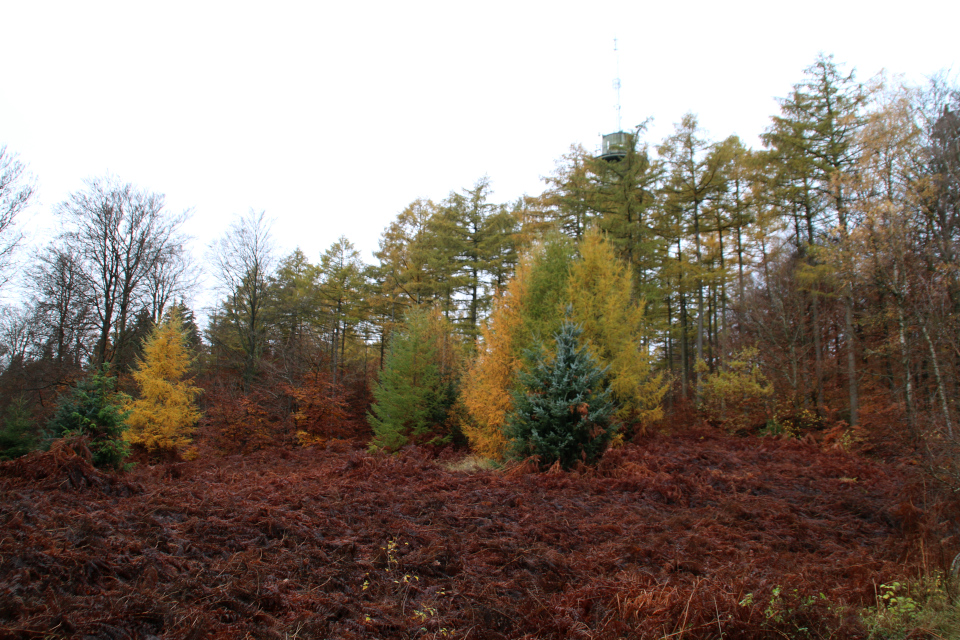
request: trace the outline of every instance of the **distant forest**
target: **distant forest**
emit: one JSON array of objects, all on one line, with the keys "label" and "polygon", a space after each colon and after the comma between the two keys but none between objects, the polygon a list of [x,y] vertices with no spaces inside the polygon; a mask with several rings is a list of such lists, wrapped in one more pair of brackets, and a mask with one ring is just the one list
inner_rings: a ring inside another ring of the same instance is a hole
[{"label": "distant forest", "polygon": [[[388,452],[409,445],[466,447],[495,460],[539,455],[542,464],[576,465],[638,435],[705,423],[732,432],[811,438],[839,447],[915,453],[937,479],[960,489],[960,88],[944,74],[912,87],[887,79],[862,82],[822,55],[806,71],[772,116],[757,150],[735,137],[711,139],[700,129],[696,114],[685,114],[666,139],[650,142],[643,126],[617,137],[602,157],[575,145],[558,161],[541,194],[506,203],[491,202],[491,182],[485,177],[439,201],[414,200],[382,231],[375,264],[366,264],[347,237],[338,238],[321,256],[275,253],[267,212],[238,216],[201,265],[192,263],[181,234],[185,216],[166,209],[163,196],[113,178],[93,179],[54,209],[62,231],[29,261],[29,300],[3,309],[0,330],[0,445],[9,457],[49,442],[58,410],[98,373],[111,377],[123,405],[143,396],[144,343],[163,319],[176,316],[190,355],[188,379],[198,388],[201,417],[181,426],[190,436],[164,455],[210,455],[351,439]],[[27,168],[6,148],[0,154],[0,254],[8,263],[18,241],[15,222],[33,194]],[[184,302],[203,269],[218,281],[219,302],[203,328]],[[545,437],[542,425],[568,419],[570,432],[586,428],[574,445]],[[581,376],[563,391],[558,366]]]}]

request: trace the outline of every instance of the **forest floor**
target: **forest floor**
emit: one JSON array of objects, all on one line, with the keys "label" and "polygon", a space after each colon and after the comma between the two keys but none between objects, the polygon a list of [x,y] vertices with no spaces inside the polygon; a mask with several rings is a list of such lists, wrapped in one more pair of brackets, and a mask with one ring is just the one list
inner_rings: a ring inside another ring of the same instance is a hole
[{"label": "forest floor", "polygon": [[412,448],[393,456],[371,454],[343,443],[323,449],[279,450],[139,468],[121,475],[97,472],[65,444],[0,466],[0,638],[68,637],[113,638],[674,638],[865,637],[865,628],[855,612],[875,604],[879,585],[908,578],[956,553],[956,541],[935,542],[940,514],[923,505],[922,484],[911,470],[796,441],[731,437],[709,431],[655,437],[609,451],[596,469],[567,473],[536,472],[530,465],[498,470],[465,470]]}]

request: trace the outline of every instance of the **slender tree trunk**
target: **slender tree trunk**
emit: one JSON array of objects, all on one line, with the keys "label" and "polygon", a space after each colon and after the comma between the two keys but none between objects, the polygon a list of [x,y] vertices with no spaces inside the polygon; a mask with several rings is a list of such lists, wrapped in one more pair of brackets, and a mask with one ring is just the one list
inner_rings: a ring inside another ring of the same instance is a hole
[{"label": "slender tree trunk", "polygon": [[478,328],[478,299],[479,273],[477,269],[471,269],[471,295],[470,314],[471,332],[474,339],[476,339],[476,335]]},{"label": "slender tree trunk", "polygon": [[[844,331],[847,335],[847,367],[849,394],[850,416],[850,425],[856,427],[859,423],[859,405],[855,342],[855,332],[854,328],[852,295],[848,292],[844,297],[845,317],[845,324]],[[852,286],[848,283],[847,287]]]},{"label": "slender tree trunk", "polygon": [[941,401],[941,407],[947,430],[947,435],[949,439],[953,440],[953,434],[952,425],[945,386],[941,373],[939,365],[939,360],[932,340],[931,339],[925,322],[921,322],[922,333],[928,346],[937,384],[938,394]]},{"label": "slender tree trunk", "polygon": [[386,333],[382,331],[381,336],[379,355],[379,363],[378,370],[383,371],[383,366],[385,351],[385,343]]},{"label": "slender tree trunk", "polygon": [[902,306],[898,305],[898,323],[899,343],[901,354],[901,365],[904,371],[905,387],[905,397],[907,418],[909,427],[912,433],[916,436],[916,421],[911,372],[907,345],[905,321]]},{"label": "slender tree trunk", "polygon": [[711,286],[706,290],[709,294],[707,298],[707,362],[710,366],[710,370],[713,371],[713,366],[715,361],[717,337],[717,293],[715,288]]},{"label": "slender tree trunk", "polygon": [[684,398],[688,398],[689,392],[688,385],[689,377],[689,357],[687,340],[688,328],[688,316],[685,295],[681,293],[681,327],[680,336],[681,358],[681,393]]},{"label": "slender tree trunk", "polygon": [[98,341],[96,353],[95,368],[99,370],[102,365],[109,360],[108,356],[109,334],[110,328],[112,323],[110,317],[104,316],[101,325],[101,334]]},{"label": "slender tree trunk", "polygon": [[683,260],[682,255],[681,240],[678,238],[678,262],[680,267],[678,284],[678,288],[680,295],[680,321],[681,329],[680,333],[681,367],[681,392],[684,399],[688,398],[689,363],[687,339],[687,329],[688,319],[686,297],[684,290],[683,273]]},{"label": "slender tree trunk", "polygon": [[338,366],[339,364],[337,355],[339,345],[342,304],[342,299],[338,299],[336,309],[334,320],[333,334],[331,337],[331,365],[332,382],[335,387],[338,380]]},{"label": "slender tree trunk", "polygon": [[[844,331],[847,343],[847,370],[849,390],[850,418],[850,425],[856,427],[859,423],[859,405],[858,382],[856,360],[856,340],[854,320],[853,283],[848,277],[844,287]],[[846,245],[848,240],[847,212],[845,208],[845,200],[843,192],[843,183],[834,181],[836,192],[835,199],[840,232],[841,244]],[[841,166],[835,166],[836,175],[842,175]]]},{"label": "slender tree trunk", "polygon": [[[697,311],[698,315],[697,324],[696,363],[703,361],[704,349],[704,298],[703,293],[702,262],[699,219],[699,210],[698,203],[694,202],[694,233],[698,272],[697,277]],[[699,368],[695,368],[696,376],[695,403],[697,407],[701,407],[703,388],[702,373]]]},{"label": "slender tree trunk", "polygon": [[[824,375],[823,350],[821,331],[821,323],[819,309],[818,283],[814,282],[814,288],[811,292],[811,304],[813,316],[811,329],[813,334],[815,362],[816,391],[817,397],[816,402],[818,415],[823,417],[825,410]],[[815,266],[815,259],[809,255],[807,249],[815,244],[815,236],[814,213],[811,203],[808,177],[803,177],[803,214],[806,224],[807,243],[806,247],[802,246],[799,227],[797,231],[798,237],[798,244],[811,266]]]},{"label": "slender tree trunk", "polygon": [[825,409],[824,386],[823,387],[824,373],[822,340],[820,328],[819,305],[819,297],[816,291],[811,291],[812,323],[811,330],[813,335],[813,339],[815,356],[814,360],[815,368],[816,398],[817,414],[820,416],[824,415]]},{"label": "slender tree trunk", "polygon": [[345,325],[341,331],[340,343],[340,357],[339,362],[340,370],[339,379],[342,381],[344,377],[345,345],[346,339],[346,329]]},{"label": "slender tree trunk", "polygon": [[735,202],[736,218],[733,226],[736,231],[736,249],[738,261],[738,288],[739,298],[741,305],[744,297],[743,249],[742,244],[742,226],[744,218],[743,213],[743,204],[741,200],[740,181],[739,176],[735,182]]},{"label": "slender tree trunk", "polygon": [[674,369],[674,353],[672,331],[672,300],[670,296],[667,296],[665,302],[668,319],[667,324],[666,339],[667,361],[668,369],[672,375]]},{"label": "slender tree trunk", "polygon": [[[718,212],[717,217],[718,243],[720,274],[718,289],[719,300],[717,301],[715,313],[720,314],[716,322],[715,320],[717,362],[718,368],[722,365],[723,353],[722,347],[725,343],[727,303],[726,290],[725,255],[723,241],[723,232],[722,221]],[[739,210],[739,184],[737,184],[737,207]]]},{"label": "slender tree trunk", "polygon": [[904,384],[906,410],[908,425],[915,439],[918,435],[917,430],[913,385],[906,332],[906,322],[903,302],[900,292],[900,270],[896,259],[893,266],[893,274],[896,290],[894,294],[894,302],[897,308],[898,333],[901,362],[904,374]]},{"label": "slender tree trunk", "polygon": [[793,391],[794,398],[803,395],[802,403],[806,406],[806,395],[800,393],[799,384],[800,378],[798,372],[798,359],[795,342],[791,340],[790,345],[791,384]]},{"label": "slender tree trunk", "polygon": [[737,244],[738,266],[738,282],[739,302],[742,307],[745,296],[744,265],[743,255],[744,251],[742,241],[742,229],[738,225],[737,230]]}]

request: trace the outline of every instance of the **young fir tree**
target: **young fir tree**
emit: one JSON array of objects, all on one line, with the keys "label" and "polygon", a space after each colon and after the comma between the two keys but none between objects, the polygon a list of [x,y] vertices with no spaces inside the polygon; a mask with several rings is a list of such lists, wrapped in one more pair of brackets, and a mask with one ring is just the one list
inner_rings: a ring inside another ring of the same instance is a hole
[{"label": "young fir tree", "polygon": [[109,366],[105,364],[101,370],[88,378],[80,381],[70,394],[62,398],[55,413],[48,424],[48,431],[55,437],[66,437],[83,436],[87,437],[95,466],[120,468],[128,453],[128,445],[123,436],[126,428],[125,421],[129,414],[125,407],[129,401],[129,396],[115,391],[116,379],[108,375]]},{"label": "young fir tree", "polygon": [[40,444],[35,423],[32,419],[25,399],[22,396],[13,400],[4,413],[0,430],[0,461],[11,460],[24,455],[37,448]]},{"label": "young fir tree", "polygon": [[447,442],[452,438],[450,414],[457,397],[457,372],[459,364],[460,346],[453,336],[450,324],[437,309],[414,308],[407,312],[404,324],[391,336],[391,343],[377,384],[373,391],[375,401],[366,417],[374,432],[371,448],[394,451],[412,441],[436,443]]},{"label": "young fir tree", "polygon": [[536,362],[531,371],[520,373],[520,386],[514,393],[514,411],[509,415],[506,425],[506,435],[511,441],[511,454],[515,457],[538,456],[541,467],[548,467],[557,462],[566,470],[579,461],[589,464],[598,460],[618,426],[611,420],[617,408],[610,390],[603,385],[606,369],[601,367],[581,341],[582,329],[568,319],[564,321],[556,338],[556,352],[552,358],[544,354],[542,347],[532,354]]},{"label": "young fir tree", "polygon": [[125,436],[129,443],[143,447],[149,452],[174,451],[184,448],[191,442],[190,436],[201,415],[194,402],[201,391],[184,378],[191,364],[191,359],[182,322],[179,313],[170,313],[160,325],[156,325],[143,344],[143,357],[133,375],[141,391],[141,397],[129,404],[130,415],[127,421],[129,428]]}]

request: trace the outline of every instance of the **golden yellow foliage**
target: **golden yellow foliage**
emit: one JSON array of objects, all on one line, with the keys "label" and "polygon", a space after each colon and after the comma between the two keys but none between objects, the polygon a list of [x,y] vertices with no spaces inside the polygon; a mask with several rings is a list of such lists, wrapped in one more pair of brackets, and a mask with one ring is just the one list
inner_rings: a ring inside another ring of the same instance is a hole
[{"label": "golden yellow foliage", "polygon": [[644,302],[632,300],[633,285],[631,271],[616,256],[612,247],[598,231],[590,231],[580,245],[580,259],[572,265],[568,287],[568,295],[572,308],[572,319],[581,325],[591,353],[604,365],[609,367],[607,375],[614,396],[621,406],[618,416],[623,422],[639,424],[641,430],[662,417],[661,401],[667,389],[660,374],[652,373],[648,348],[643,344],[644,330]]},{"label": "golden yellow foliage", "polygon": [[581,325],[591,353],[602,365],[609,367],[606,377],[620,408],[617,419],[643,429],[662,416],[661,402],[667,388],[661,376],[652,372],[648,350],[642,343],[645,328],[642,302],[633,301],[631,273],[598,232],[590,232],[580,246],[580,258],[572,261],[572,251],[557,241],[536,246],[521,260],[515,276],[494,303],[492,312],[481,332],[477,355],[464,377],[461,399],[469,417],[461,427],[476,454],[502,460],[508,444],[503,431],[506,417],[514,408],[511,394],[524,363],[524,351],[537,341],[544,341],[546,349],[552,349],[552,336],[569,304],[574,322]]},{"label": "golden yellow foliage", "polygon": [[160,324],[156,326],[144,342],[143,357],[133,375],[140,389],[140,398],[131,402],[128,408],[131,412],[127,421],[128,429],[125,435],[126,439],[133,444],[142,446],[150,451],[180,449],[190,444],[190,436],[201,415],[194,402],[201,391],[184,378],[191,364],[181,319],[177,314],[171,314]]},{"label": "golden yellow foliage", "polygon": [[708,373],[708,365],[702,360],[697,362],[696,370],[703,374],[703,405],[701,409],[707,417],[732,431],[748,426],[750,420],[760,414],[768,413],[766,405],[775,392],[773,386],[762,372],[759,365],[759,350],[755,347],[747,347],[740,351],[719,370],[713,373]]},{"label": "golden yellow foliage", "polygon": [[503,426],[506,414],[513,408],[510,392],[515,383],[517,373],[521,365],[519,343],[524,321],[522,310],[532,257],[528,256],[521,260],[515,276],[502,293],[495,298],[491,315],[481,329],[481,339],[478,344],[478,352],[462,381],[461,398],[470,416],[462,425],[462,429],[475,453],[497,460],[503,459],[507,443],[503,433]]},{"label": "golden yellow foliage", "polygon": [[307,448],[310,447],[316,447],[323,448],[327,440],[328,439],[321,435],[312,434],[302,430],[298,430],[295,435],[296,435],[297,444],[301,447]]}]

